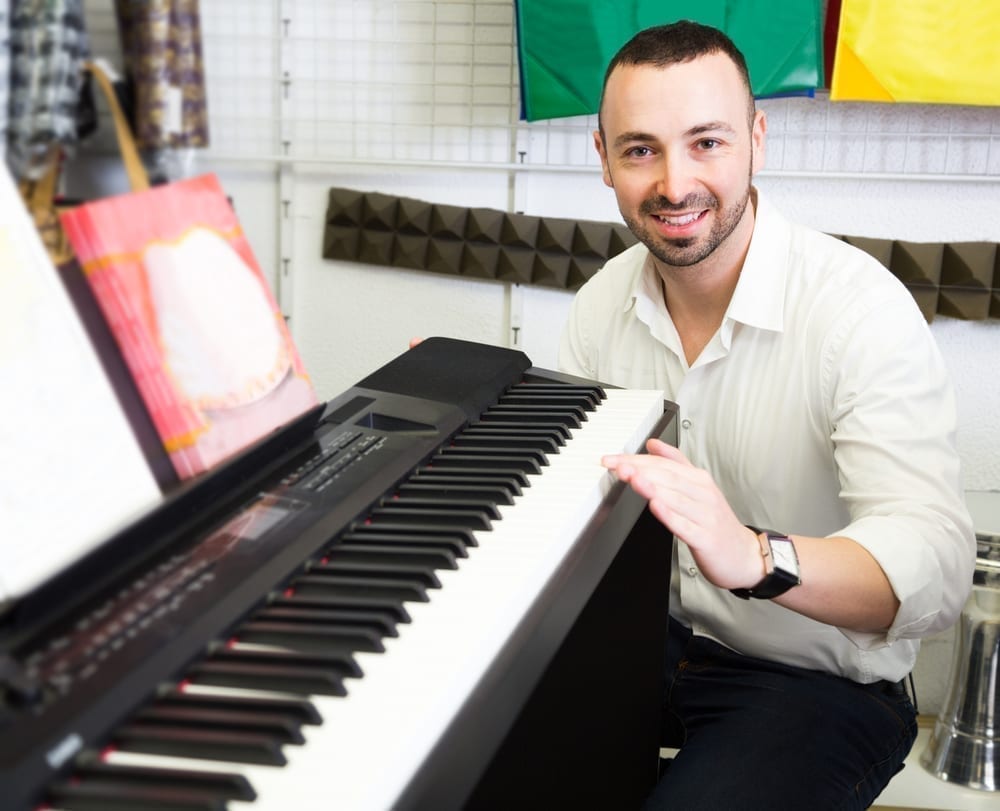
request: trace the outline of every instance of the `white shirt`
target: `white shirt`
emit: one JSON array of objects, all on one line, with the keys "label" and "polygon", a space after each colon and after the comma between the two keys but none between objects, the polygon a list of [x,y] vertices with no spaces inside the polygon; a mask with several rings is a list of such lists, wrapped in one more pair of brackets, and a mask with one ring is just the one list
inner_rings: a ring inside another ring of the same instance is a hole
[{"label": "white shirt", "polygon": [[638,244],[613,258],[577,293],[560,347],[559,364],[562,370],[621,387],[662,389],[680,408],[680,448],[695,465],[709,471],[741,521],[750,525],[810,536],[846,535],[865,547],[883,568],[901,604],[893,624],[886,634],[858,633],[820,623],[766,600],[744,601],[704,580],[685,544],[675,543],[670,612],[695,632],[745,654],[842,675],[862,683],[903,678],[913,667],[921,637],[949,627],[958,617],[971,588],[976,552],[972,522],[965,504],[955,441],[956,407],[946,368],[926,323],[908,290],[875,259],[839,240],[788,222],[758,193],[755,228],[743,270],[721,326],[693,364],[688,367],[676,328],[663,304],[659,280],[646,247]]}]

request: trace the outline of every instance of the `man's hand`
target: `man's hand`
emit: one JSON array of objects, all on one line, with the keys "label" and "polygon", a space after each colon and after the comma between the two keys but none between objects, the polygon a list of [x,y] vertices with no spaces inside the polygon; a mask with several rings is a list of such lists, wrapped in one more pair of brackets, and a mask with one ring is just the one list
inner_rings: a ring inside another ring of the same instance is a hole
[{"label": "man's hand", "polygon": [[755,586],[764,576],[764,563],[756,535],[739,521],[717,485],[707,472],[694,466],[678,449],[657,439],[649,439],[646,446],[648,453],[634,455],[620,454],[605,456],[601,463],[649,501],[650,510],[677,538],[688,545],[702,574],[712,583],[721,588],[742,588]]}]

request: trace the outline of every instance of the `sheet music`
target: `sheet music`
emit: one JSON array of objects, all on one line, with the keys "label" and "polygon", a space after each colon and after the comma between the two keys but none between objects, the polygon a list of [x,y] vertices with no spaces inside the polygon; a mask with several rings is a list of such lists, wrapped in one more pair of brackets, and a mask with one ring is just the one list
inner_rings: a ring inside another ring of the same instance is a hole
[{"label": "sheet music", "polygon": [[6,170],[0,176],[0,459],[0,603],[17,598],[62,569],[159,500],[160,491],[93,348]]}]

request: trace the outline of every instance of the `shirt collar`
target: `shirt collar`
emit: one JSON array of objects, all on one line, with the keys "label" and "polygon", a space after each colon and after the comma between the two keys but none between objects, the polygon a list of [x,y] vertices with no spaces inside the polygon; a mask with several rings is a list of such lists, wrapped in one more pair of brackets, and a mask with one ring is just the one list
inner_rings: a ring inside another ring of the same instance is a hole
[{"label": "shirt collar", "polygon": [[748,251],[741,273],[728,308],[725,319],[740,322],[753,327],[782,332],[788,256],[789,223],[758,190],[754,188],[751,200],[755,203],[755,224]]}]

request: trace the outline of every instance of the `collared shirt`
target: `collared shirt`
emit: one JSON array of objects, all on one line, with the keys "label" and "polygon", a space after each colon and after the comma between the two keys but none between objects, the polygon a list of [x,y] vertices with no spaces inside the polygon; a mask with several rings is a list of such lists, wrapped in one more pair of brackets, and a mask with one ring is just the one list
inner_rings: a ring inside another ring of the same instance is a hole
[{"label": "collared shirt", "polygon": [[767,600],[742,600],[704,579],[685,543],[675,543],[669,611],[683,624],[741,653],[841,675],[862,683],[901,679],[912,669],[921,637],[948,627],[958,618],[971,587],[976,551],[972,522],[964,501],[955,437],[956,405],[949,377],[933,337],[911,295],[893,275],[869,255],[833,237],[790,223],[758,193],[754,232],[741,275],[720,327],[690,367],[662,296],[660,281],[647,249],[641,243],[612,258],[575,296],[560,348],[559,365],[565,371],[621,387],[659,389],[680,406],[680,448],[695,465],[709,471],[742,522],[791,534],[850,537],[868,550],[884,570],[901,604],[887,633],[860,633],[820,623]]}]

